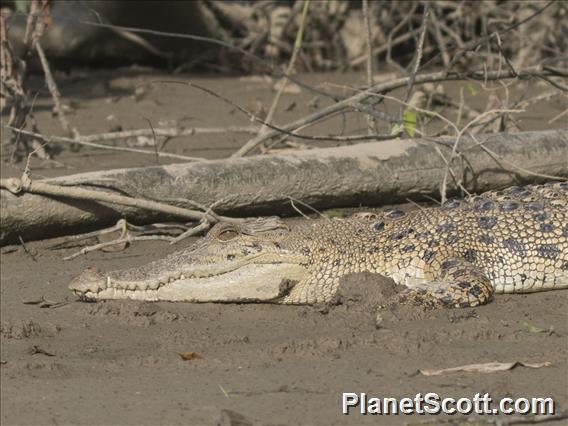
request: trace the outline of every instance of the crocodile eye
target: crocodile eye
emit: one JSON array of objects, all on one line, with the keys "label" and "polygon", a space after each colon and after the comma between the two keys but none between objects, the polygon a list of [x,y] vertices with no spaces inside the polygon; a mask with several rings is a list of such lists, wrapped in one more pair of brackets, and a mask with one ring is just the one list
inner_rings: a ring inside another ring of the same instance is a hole
[{"label": "crocodile eye", "polygon": [[239,235],[239,234],[236,230],[232,229],[228,229],[223,231],[216,237],[220,240],[223,241],[228,241],[233,239]]}]

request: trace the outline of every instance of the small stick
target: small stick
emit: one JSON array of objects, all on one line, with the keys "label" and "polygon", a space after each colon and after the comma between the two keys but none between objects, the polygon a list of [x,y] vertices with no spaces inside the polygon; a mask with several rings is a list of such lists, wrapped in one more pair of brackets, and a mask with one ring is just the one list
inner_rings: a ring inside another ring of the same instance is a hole
[{"label": "small stick", "polygon": [[181,224],[173,223],[169,224],[165,223],[157,223],[148,225],[138,226],[129,223],[124,219],[119,219],[116,224],[110,227],[87,233],[75,235],[70,235],[60,238],[60,241],[53,245],[48,247],[51,250],[69,248],[73,242],[79,242],[90,238],[103,236],[117,231],[126,229],[130,231],[136,232],[142,235],[153,235],[158,234],[161,232],[177,233],[178,234],[187,231],[187,226]]},{"label": "small stick", "polygon": [[558,120],[564,116],[568,114],[568,109],[565,109],[565,110],[561,112],[547,122],[547,124],[551,124]]},{"label": "small stick", "polygon": [[145,34],[157,36],[191,40],[213,44],[238,52],[244,56],[253,60],[267,69],[269,74],[274,77],[279,78],[283,77],[305,89],[322,96],[336,100],[336,96],[332,94],[322,91],[310,85],[279,70],[268,61],[240,47],[223,40],[216,39],[208,37],[181,33],[170,32],[148,29],[108,24],[103,23],[70,18],[66,18],[58,15],[57,20],[67,21],[95,27],[126,31],[138,34]]},{"label": "small stick", "polygon": [[[479,115],[466,124],[462,129],[457,132],[456,139],[452,147],[452,150],[447,165],[442,182],[441,187],[441,201],[443,204],[446,200],[446,192],[448,175],[450,168],[451,163],[453,159],[456,155],[458,148],[460,142],[464,133],[472,126],[477,122],[482,120],[486,116],[497,113],[516,113],[523,112],[523,110],[503,109],[496,109],[487,111]],[[457,130],[457,128],[452,124],[453,128]]]},{"label": "small stick", "polygon": [[176,244],[177,243],[182,240],[191,236],[193,236],[200,233],[205,230],[210,229],[209,228],[211,224],[207,221],[203,221],[198,225],[190,229],[189,229],[178,236],[171,239],[170,241],[170,245]]},{"label": "small stick", "polygon": [[19,241],[23,248],[25,253],[35,262],[37,262],[37,258],[29,251],[24,241],[21,236],[18,236]]},{"label": "small stick", "polygon": [[469,132],[468,131],[468,135],[476,142],[478,146],[490,155],[495,161],[499,160],[501,162],[506,164],[510,167],[518,170],[528,175],[544,178],[548,179],[561,181],[565,180],[565,177],[552,175],[543,174],[531,171],[515,164],[507,160],[492,150],[486,147],[483,143],[478,141],[474,135]]},{"label": "small stick", "polygon": [[[42,140],[48,143],[58,142],[76,144],[97,148],[109,150],[129,152],[148,155],[156,155],[155,151],[149,151],[135,148],[111,146],[84,141],[80,138],[78,139],[56,136],[46,136],[41,134],[20,129],[10,126],[4,126],[18,133],[34,137]],[[198,157],[192,157],[176,154],[164,152],[157,152],[158,157],[166,157],[180,159],[188,161],[207,161],[206,159]]]},{"label": "small stick", "polygon": [[[517,28],[522,25],[531,20],[542,13],[548,8],[557,2],[555,0],[551,0],[541,8],[533,13],[533,14],[522,20],[511,25],[503,30],[491,33],[478,39],[472,40],[464,45],[452,59],[446,68],[446,72],[450,72],[456,63],[460,61],[465,54],[469,51],[474,51],[477,47],[490,40],[496,33],[502,35],[507,33]],[[435,59],[435,57],[430,59],[431,61]]]},{"label": "small stick", "polygon": [[[431,15],[431,19],[433,26],[433,33],[436,40],[442,57],[442,61],[445,67],[448,67],[450,63],[450,57],[448,53],[446,48],[446,44],[441,32],[440,27],[440,22],[437,17],[436,12],[432,9]],[[463,46],[463,42],[460,46],[461,47]]]},{"label": "small stick", "polygon": [[138,129],[88,135],[83,135],[78,139],[82,142],[88,142],[109,141],[132,138],[142,136],[152,136],[152,135],[169,137],[188,136],[203,134],[213,134],[228,133],[232,132],[237,133],[247,133],[256,134],[259,129],[255,126],[230,126],[223,128],[221,127],[217,128],[213,127],[209,128],[205,127],[177,128],[173,127],[169,128],[154,128],[153,131],[150,129]]},{"label": "small stick", "polygon": [[310,217],[305,214],[298,208],[296,206],[294,203],[293,199],[290,199],[290,203],[292,208],[305,219],[310,220]]},{"label": "small stick", "polygon": [[329,217],[326,216],[318,210],[307,203],[295,198],[288,195],[284,195],[290,200],[290,202],[293,208],[303,216],[309,219],[311,219],[305,215],[299,210],[298,210],[294,204],[294,202],[298,203],[311,210],[315,213],[319,215],[321,217],[329,220]]},{"label": "small stick", "polygon": [[[429,2],[425,2],[420,32],[415,54],[413,60],[412,70],[411,71],[407,82],[405,95],[403,99],[403,104],[408,103],[411,95],[413,86],[415,81],[418,70],[420,66],[423,52],[423,48],[425,37],[428,19],[430,14],[430,6]],[[401,105],[400,116],[400,120],[403,120],[404,111],[404,107]]]},{"label": "small stick", "polygon": [[50,69],[49,64],[39,40],[34,41],[36,51],[40,60],[45,76],[48,88],[52,96],[52,99],[54,103],[54,108],[60,121],[62,127],[68,136],[75,138],[80,136],[78,131],[70,125],[69,121],[68,121],[61,103],[61,96],[54,79]]},{"label": "small stick", "polygon": [[[277,126],[273,125],[257,116],[252,112],[210,89],[194,83],[181,81],[172,81],[164,80],[163,83],[171,83],[187,85],[194,88],[201,90],[227,103],[240,111],[251,119],[266,126],[274,131],[296,138],[317,141],[354,141],[367,140],[388,139],[392,139],[393,135],[371,135],[349,136],[335,136],[331,135],[327,136],[314,136],[297,134]],[[257,138],[263,136],[258,134]]]},{"label": "small stick", "polygon": [[153,146],[155,155],[156,165],[159,165],[159,151],[157,139],[156,134],[152,125],[151,120],[145,117],[145,119],[148,123],[151,131],[152,131],[153,142]]},{"label": "small stick", "polygon": [[420,32],[420,28],[411,31],[407,31],[404,35],[393,41],[392,37],[401,29],[414,17],[414,14],[420,2],[413,2],[412,8],[408,12],[389,33],[386,46],[386,62],[389,64],[394,66],[405,73],[405,69],[392,59],[392,48],[397,40],[404,36],[408,36],[404,41],[413,37]]},{"label": "small stick", "polygon": [[[391,48],[400,44],[412,38],[418,33],[419,29],[414,30],[406,33],[394,39],[390,43]],[[356,67],[366,61],[367,57],[367,54],[364,54],[350,61],[349,65],[352,67]],[[389,50],[389,44],[385,44],[385,45],[378,47],[372,49],[372,55],[376,57],[382,53]],[[410,14],[407,16],[411,17],[412,15]]]},{"label": "small stick", "polygon": [[87,239],[104,235],[115,232],[122,229],[126,226],[129,226],[125,219],[119,219],[116,224],[111,227],[87,233],[82,234],[65,236],[62,240],[48,248],[54,250],[58,249],[65,248],[68,243],[73,242],[81,241]]},{"label": "small stick", "polygon": [[[445,158],[439,149],[437,149],[438,153],[446,164],[447,166],[441,186],[441,203],[445,202],[446,198],[446,190],[448,173],[452,175],[459,187],[467,193],[456,178],[450,167],[452,159],[456,156],[459,143],[463,135],[469,128],[474,126],[477,122],[481,121],[485,116],[497,113],[518,113],[525,110],[513,109],[495,109],[487,111],[474,118],[461,129],[458,129],[456,125],[440,114],[436,112],[426,110],[407,104],[405,105],[419,112],[435,116],[448,124],[456,133],[456,139],[453,145],[449,161]],[[498,159],[502,162],[507,164],[512,168],[519,170],[529,175],[556,180],[566,180],[563,177],[538,173],[525,169],[510,162],[500,156],[485,146],[474,137],[469,131],[468,135],[485,151],[493,157],[494,161]],[[398,99],[389,96],[376,94],[375,96],[379,96],[397,102],[403,102]]]},{"label": "small stick", "polygon": [[[309,8],[310,0],[304,1],[300,24],[297,33],[292,54],[287,67],[286,72],[287,75],[291,75],[294,71],[295,62],[302,45],[303,34],[307,13]],[[279,81],[280,83],[278,91],[273,101],[265,120],[266,123],[270,123],[272,121],[275,111],[288,80],[281,78]],[[265,133],[268,126],[264,123],[258,132],[259,135]]]},{"label": "small stick", "polygon": [[[461,191],[468,195],[468,196],[471,195],[463,185],[461,179],[458,179],[453,170],[452,170],[449,162],[445,157],[438,146],[435,146],[435,149],[438,155],[439,155],[446,165],[447,169],[451,175],[454,181]],[[446,201],[445,198],[438,202],[442,204]],[[446,191],[444,187],[443,193],[445,194]]]},{"label": "small stick", "polygon": [[[277,130],[271,130],[250,140],[230,157],[241,157],[248,153],[260,144],[284,131],[291,132],[301,126],[321,120],[336,112],[360,103],[371,97],[383,92],[391,91],[397,88],[404,87],[408,84],[409,77],[404,77],[387,82],[379,83],[368,89],[342,100],[300,119],[282,126]],[[527,79],[531,77],[537,77],[542,78],[547,75],[558,75],[551,70],[546,70],[540,71],[536,68],[529,68],[515,76],[510,70],[500,71],[477,71],[466,73],[458,73],[454,71],[446,71],[417,75],[414,84],[423,84],[433,82],[463,80],[479,80],[484,81],[517,78]]]},{"label": "small stick", "polygon": [[[372,44],[371,23],[371,19],[369,7],[368,0],[363,0],[362,5],[364,20],[365,27],[366,29],[365,34],[367,54],[366,66],[367,80],[367,87],[372,87],[374,83],[373,78],[373,63]],[[368,114],[367,117],[368,130],[368,134],[371,135],[376,132],[377,126],[375,119],[372,115]]]},{"label": "small stick", "polygon": [[154,211],[191,220],[201,220],[205,219],[213,222],[217,222],[214,217],[206,213],[182,208],[152,201],[120,195],[112,193],[75,187],[55,185],[39,181],[32,181],[25,173],[22,179],[12,178],[0,179],[0,188],[3,188],[15,194],[24,192],[61,197],[111,203]]},{"label": "small stick", "polygon": [[162,236],[158,235],[136,236],[130,236],[126,236],[112,241],[97,244],[91,246],[85,247],[77,252],[63,258],[63,260],[71,260],[82,255],[108,247],[114,246],[120,244],[128,244],[132,242],[139,241],[158,240],[162,240],[171,241],[171,237]]}]

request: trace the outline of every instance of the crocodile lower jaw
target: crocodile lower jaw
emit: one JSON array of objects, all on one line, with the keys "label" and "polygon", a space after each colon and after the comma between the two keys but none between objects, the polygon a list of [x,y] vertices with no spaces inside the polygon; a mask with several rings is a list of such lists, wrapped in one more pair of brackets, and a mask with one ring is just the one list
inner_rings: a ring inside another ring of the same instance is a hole
[{"label": "crocodile lower jaw", "polygon": [[[297,264],[280,263],[276,264],[250,264],[222,274],[207,277],[195,278],[181,278],[162,284],[156,289],[129,289],[124,285],[113,285],[112,279],[101,274],[96,271],[87,272],[83,279],[71,283],[70,288],[76,295],[85,300],[126,299],[149,301],[220,302],[264,302],[274,300],[284,295],[289,288],[288,283],[300,281],[307,272],[306,267]],[[93,277],[91,281],[86,280],[90,273]]]}]

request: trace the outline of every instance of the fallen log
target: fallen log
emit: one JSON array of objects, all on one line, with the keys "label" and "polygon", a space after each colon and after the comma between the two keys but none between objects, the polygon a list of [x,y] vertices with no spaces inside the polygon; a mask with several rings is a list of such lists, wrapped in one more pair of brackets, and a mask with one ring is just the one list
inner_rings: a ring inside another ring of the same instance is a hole
[{"label": "fallen log", "polygon": [[[92,189],[110,194],[133,197],[187,207],[180,200],[189,200],[207,206],[215,203],[215,212],[235,216],[274,214],[285,215],[293,212],[290,200],[299,200],[319,209],[364,205],[370,206],[407,200],[424,201],[424,196],[439,197],[444,175],[448,176],[446,190],[447,195],[459,193],[460,186],[470,192],[479,192],[520,183],[546,181],[555,177],[568,179],[568,130],[554,130],[477,136],[475,140],[466,136],[460,140],[456,155],[452,156],[454,141],[450,138],[392,140],[331,148],[297,151],[284,155],[269,155],[86,173],[38,181],[42,183]],[[17,181],[4,179],[0,185],[0,245],[17,242],[20,235],[25,241],[82,232],[111,224],[122,218],[138,224],[187,218],[174,213],[166,214],[140,207],[135,203],[128,205],[22,192],[15,194],[5,189],[17,187]]]}]

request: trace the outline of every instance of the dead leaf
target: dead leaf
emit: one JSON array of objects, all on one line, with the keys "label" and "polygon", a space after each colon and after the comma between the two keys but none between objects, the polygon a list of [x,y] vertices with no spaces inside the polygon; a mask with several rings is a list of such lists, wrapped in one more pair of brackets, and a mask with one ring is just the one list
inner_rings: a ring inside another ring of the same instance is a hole
[{"label": "dead leaf", "polygon": [[101,251],[106,252],[121,252],[125,250],[129,246],[129,242],[127,241],[123,241],[125,242],[119,242],[110,246],[105,247],[101,248]]},{"label": "dead leaf", "polygon": [[218,422],[218,426],[252,426],[253,422],[248,419],[243,415],[235,411],[230,410],[226,409],[222,409],[220,419]]},{"label": "dead leaf", "polygon": [[22,302],[23,304],[34,305],[40,304],[44,302],[45,300],[43,296],[39,299],[33,300],[22,300]]},{"label": "dead leaf", "polygon": [[56,355],[54,354],[49,352],[35,345],[33,345],[30,349],[30,353],[31,355],[40,354],[52,357]]},{"label": "dead leaf", "polygon": [[255,75],[251,76],[248,76],[240,77],[239,76],[238,81],[246,83],[264,83],[268,84],[272,81],[270,77],[266,75],[261,76]]},{"label": "dead leaf", "polygon": [[286,112],[289,112],[295,109],[297,105],[295,101],[290,102],[292,103],[287,104],[289,105],[284,109]]},{"label": "dead leaf", "polygon": [[341,210],[333,209],[329,209],[322,212],[323,215],[328,218],[345,218],[349,216],[349,213]]},{"label": "dead leaf", "polygon": [[136,87],[132,95],[132,99],[138,102],[145,98],[148,92],[148,87],[143,85],[141,86]]},{"label": "dead leaf", "polygon": [[301,87],[294,83],[290,83],[284,80],[279,80],[278,82],[273,85],[272,89],[276,92],[282,90],[282,93],[291,94],[300,94],[301,92]]},{"label": "dead leaf", "polygon": [[187,352],[178,352],[178,354],[181,358],[182,360],[187,361],[194,360],[205,359],[200,355],[195,352],[189,351]]},{"label": "dead leaf", "polygon": [[531,333],[537,333],[550,332],[550,329],[543,329],[537,326],[531,324],[525,321],[523,321],[523,325],[525,329],[526,332]]},{"label": "dead leaf", "polygon": [[511,370],[519,366],[530,368],[538,368],[547,367],[553,365],[549,362],[537,363],[528,363],[518,361],[514,362],[506,363],[497,362],[493,362],[478,364],[472,364],[449,368],[443,369],[433,369],[419,370],[422,375],[429,376],[435,376],[457,372],[478,373],[482,373],[484,374]]},{"label": "dead leaf", "polygon": [[66,305],[69,302],[65,301],[52,301],[45,299],[43,296],[39,299],[26,300],[22,300],[23,305],[24,304],[31,305],[36,305],[41,308],[54,308]]}]

